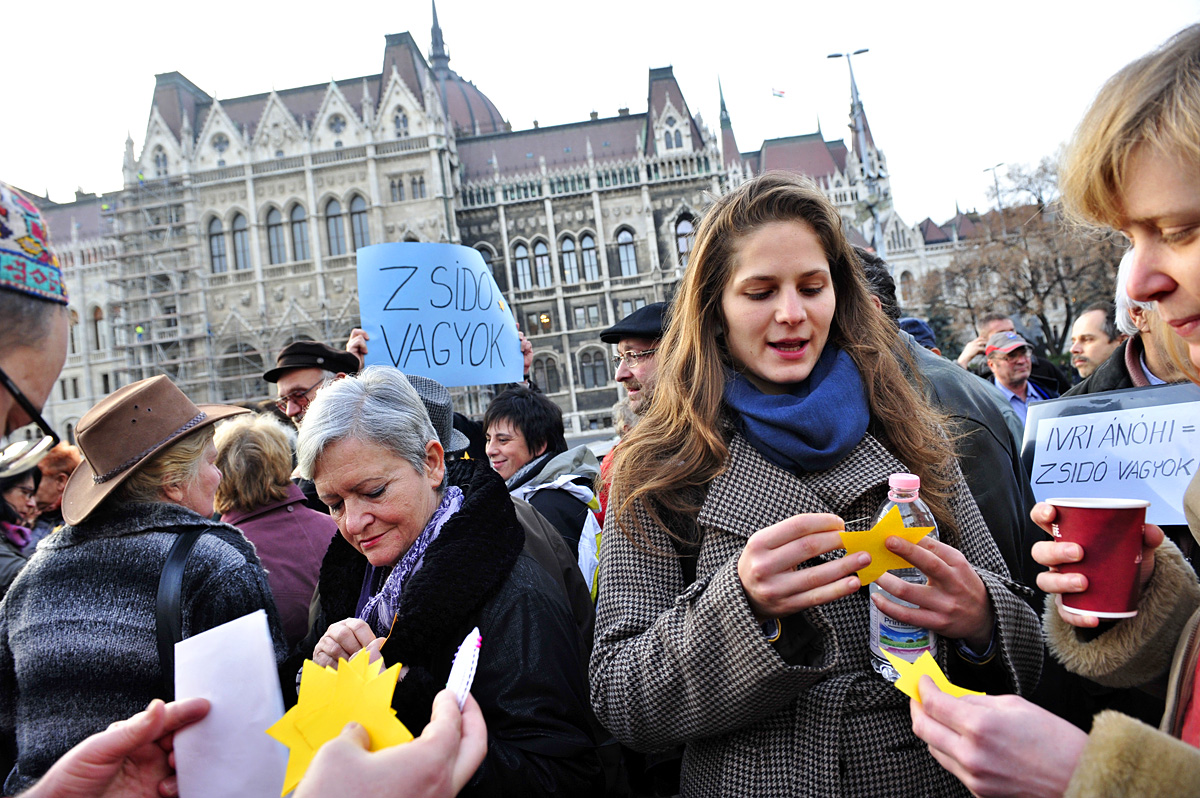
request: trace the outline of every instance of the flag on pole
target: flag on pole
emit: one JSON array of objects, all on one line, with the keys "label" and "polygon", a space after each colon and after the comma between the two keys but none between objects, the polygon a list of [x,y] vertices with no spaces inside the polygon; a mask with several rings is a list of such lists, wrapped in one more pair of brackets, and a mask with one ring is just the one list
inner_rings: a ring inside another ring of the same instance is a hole
[{"label": "flag on pole", "polygon": [[772,93],[773,97],[784,98],[785,96],[785,92],[786,91],[772,88]]}]

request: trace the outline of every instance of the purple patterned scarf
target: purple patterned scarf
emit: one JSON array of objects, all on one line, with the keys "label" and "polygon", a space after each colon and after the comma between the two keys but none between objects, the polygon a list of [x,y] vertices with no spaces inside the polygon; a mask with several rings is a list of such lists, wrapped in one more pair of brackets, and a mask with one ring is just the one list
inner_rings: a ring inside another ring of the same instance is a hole
[{"label": "purple patterned scarf", "polygon": [[[463,506],[463,492],[457,486],[448,486],[445,491],[441,501],[426,526],[409,549],[392,569],[382,587],[361,606],[357,616],[369,624],[377,636],[385,636],[389,631],[399,602],[402,589],[407,579],[421,567],[424,554],[429,545],[437,538],[444,523]],[[364,580],[364,592],[370,589],[376,580],[377,569],[369,564]]]},{"label": "purple patterned scarf", "polygon": [[2,528],[4,537],[20,549],[28,544],[31,537],[31,533],[30,529],[18,525],[5,522],[0,522],[0,528]]}]

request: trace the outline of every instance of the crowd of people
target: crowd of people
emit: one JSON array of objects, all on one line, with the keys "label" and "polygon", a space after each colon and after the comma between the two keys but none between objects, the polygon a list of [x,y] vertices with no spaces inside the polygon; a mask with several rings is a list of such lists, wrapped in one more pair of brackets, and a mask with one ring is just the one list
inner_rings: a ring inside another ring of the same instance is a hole
[{"label": "crowd of people", "polygon": [[[405,665],[391,704],[416,741],[372,753],[368,732],[352,723],[317,752],[296,796],[456,795],[1185,796],[1200,791],[1200,586],[1193,554],[1200,535],[1200,476],[1177,498],[1188,526],[1144,526],[1138,614],[1116,620],[1062,610],[1061,596],[1087,590],[1087,578],[1058,569],[1085,556],[1081,545],[1051,539],[1055,508],[1035,501],[1019,449],[1031,405],[1058,397],[1200,380],[1200,24],[1114,75],[1092,104],[1064,158],[1063,205],[1080,221],[1127,237],[1113,302],[1087,307],[1075,321],[1069,358],[1079,384],[1034,349],[1007,315],[985,316],[957,361],[942,357],[930,325],[901,315],[887,263],[849,242],[837,211],[818,187],[793,173],[766,172],[715,198],[698,225],[686,272],[672,301],[642,307],[603,332],[625,392],[620,441],[600,462],[589,447],[568,445],[560,407],[530,382],[501,388],[478,423],[455,412],[449,391],[434,379],[364,364],[370,337],[356,329],[342,350],[313,340],[291,343],[263,376],[278,398],[264,407],[195,404],[164,375],[122,386],[85,413],[66,444],[39,414],[67,355],[67,292],[37,207],[0,183],[0,413],[6,433],[34,424],[37,429],[0,450],[0,744],[5,794],[61,796],[178,795],[172,737],[211,711],[206,699],[174,700],[173,643],[260,609],[265,610],[285,704],[293,704],[302,661],[333,667],[358,653]],[[916,543],[890,536],[885,546],[924,575],[917,581],[886,571],[871,590],[860,576],[873,555],[845,549],[841,533],[872,518],[896,474],[915,475],[939,534]],[[924,676],[909,700],[872,663],[872,629],[880,617],[928,631],[935,660],[952,683],[984,694],[955,697]],[[462,705],[445,689],[457,644],[476,626],[484,637],[471,694]],[[528,374],[532,347],[520,337]]]}]

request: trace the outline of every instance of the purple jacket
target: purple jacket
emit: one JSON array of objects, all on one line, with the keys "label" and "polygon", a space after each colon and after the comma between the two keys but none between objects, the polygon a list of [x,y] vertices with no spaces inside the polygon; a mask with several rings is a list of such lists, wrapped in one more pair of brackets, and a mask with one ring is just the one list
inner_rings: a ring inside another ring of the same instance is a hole
[{"label": "purple jacket", "polygon": [[332,537],[339,532],[336,523],[328,515],[316,512],[306,507],[304,494],[299,487],[290,484],[287,498],[249,511],[233,511],[222,515],[221,521],[239,528],[254,545],[267,575],[289,647],[294,647],[308,633],[309,607],[317,584],[321,564]]}]

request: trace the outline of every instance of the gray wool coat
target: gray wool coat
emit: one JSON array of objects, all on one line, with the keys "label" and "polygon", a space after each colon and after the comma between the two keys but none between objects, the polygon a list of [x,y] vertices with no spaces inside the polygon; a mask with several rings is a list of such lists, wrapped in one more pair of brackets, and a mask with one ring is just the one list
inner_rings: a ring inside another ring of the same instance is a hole
[{"label": "gray wool coat", "polygon": [[9,753],[14,745],[19,755],[5,785],[6,796],[27,788],[70,748],[88,736],[145,708],[162,690],[156,635],[156,598],[159,579],[169,549],[178,535],[196,526],[206,530],[194,546],[185,568],[181,601],[183,636],[189,637],[259,609],[266,609],[277,661],[282,661],[287,652],[269,584],[253,547],[236,528],[210,520],[173,503],[125,504],[108,515],[102,510],[79,526],[67,525],[43,541],[0,605],[0,745]]},{"label": "gray wool coat", "polygon": [[[700,543],[696,581],[685,588],[678,561],[646,552],[617,531],[612,513],[606,520],[591,676],[592,703],[600,720],[622,743],[644,752],[685,744],[681,789],[684,796],[966,796],[968,791],[930,756],[925,745],[912,734],[907,697],[876,675],[869,663],[867,591],[785,618],[780,642],[769,644],[752,613],[737,574],[737,561],[747,539],[759,530],[798,513],[831,512],[849,520],[872,515],[886,496],[888,475],[909,470],[869,434],[839,464],[826,471],[794,475],[769,463],[742,437],[734,435],[726,470],[711,483],[697,520]],[[989,692],[1029,692],[1039,679],[1042,647],[1038,617],[1011,586],[1007,569],[961,477],[951,503],[962,534],[957,546],[981,575],[996,614],[998,655],[990,666],[978,667],[959,659],[950,640],[940,647],[941,664],[953,681],[970,680],[969,670],[993,674]],[[670,552],[671,544],[664,531],[656,530],[650,543]],[[819,559],[842,557],[840,549]]]}]

